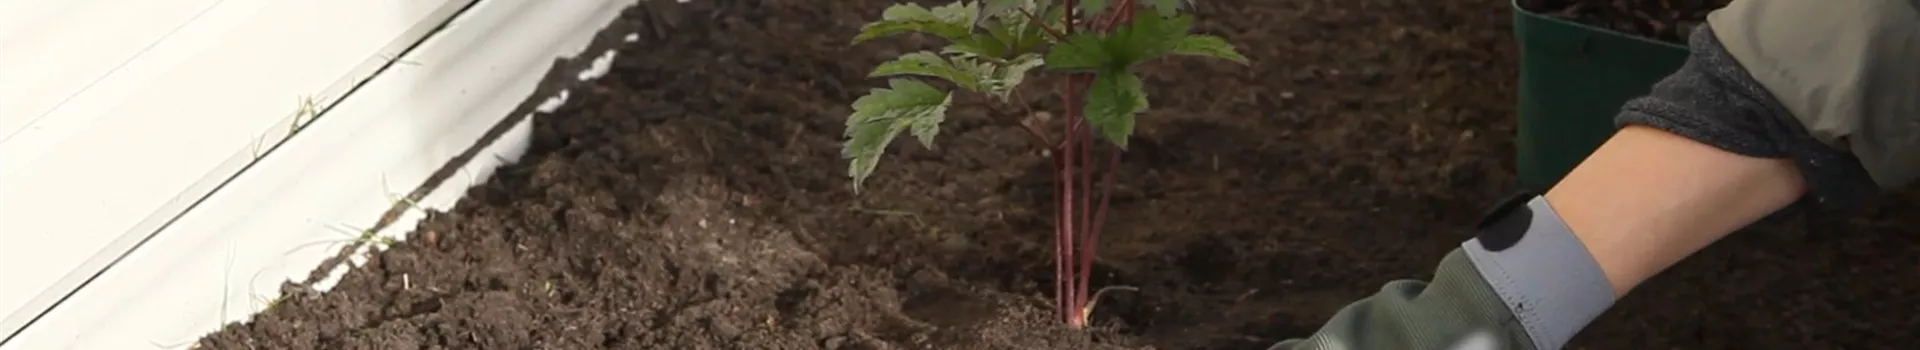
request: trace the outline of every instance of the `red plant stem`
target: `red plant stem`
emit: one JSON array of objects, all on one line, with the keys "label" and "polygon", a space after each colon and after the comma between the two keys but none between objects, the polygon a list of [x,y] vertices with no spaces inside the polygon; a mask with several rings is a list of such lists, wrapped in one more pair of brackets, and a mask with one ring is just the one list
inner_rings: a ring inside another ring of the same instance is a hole
[{"label": "red plant stem", "polygon": [[1100,198],[1092,226],[1088,227],[1089,231],[1093,232],[1092,239],[1096,239],[1103,228],[1113,189],[1116,181],[1118,165],[1125,150],[1116,147],[1110,149],[1108,162],[1103,175],[1100,193]]},{"label": "red plant stem", "polygon": [[[1057,221],[1056,241],[1059,249],[1057,253],[1056,280],[1059,289],[1056,294],[1060,304],[1059,312],[1063,322],[1073,327],[1077,305],[1070,298],[1073,290],[1070,266],[1072,255],[1070,203],[1071,193],[1071,156],[1065,147],[1057,147],[1056,157],[1060,157],[1058,173],[1060,183],[1056,184],[1060,191]],[[1066,104],[1067,131],[1062,137],[1062,144],[1071,144],[1076,135],[1072,131],[1072,121],[1079,118],[1075,105],[1079,102],[1078,96],[1074,93],[1071,78],[1069,78],[1062,93]],[[1077,0],[1063,0],[1060,6],[1064,6],[1062,31],[1069,35],[1075,30],[1073,10],[1077,7]]]},{"label": "red plant stem", "polygon": [[1071,76],[1065,81],[1064,98],[1069,103],[1066,107],[1068,122],[1067,132],[1060,150],[1062,168],[1058,173],[1062,195],[1059,199],[1060,219],[1058,224],[1061,228],[1055,237],[1060,246],[1058,274],[1056,278],[1063,287],[1059,296],[1062,306],[1059,312],[1069,327],[1077,329],[1083,327],[1083,322],[1078,316],[1082,300],[1078,297],[1085,288],[1075,277],[1073,263],[1077,261],[1078,245],[1076,241],[1077,232],[1075,228],[1076,215],[1074,176],[1078,169],[1076,161],[1079,155],[1074,146],[1088,136],[1078,131],[1077,122],[1082,118],[1083,110],[1079,103],[1081,99],[1077,76]]},{"label": "red plant stem", "polygon": [[[1090,279],[1098,247],[1099,238],[1105,223],[1121,155],[1124,150],[1118,147],[1112,147],[1109,152],[1110,156],[1103,171],[1097,207],[1086,207],[1093,208],[1091,222],[1082,228],[1085,233],[1081,240],[1086,243],[1079,254],[1082,271],[1080,276],[1080,285],[1090,287]],[[1080,290],[1082,300],[1086,300],[1087,287]],[[1086,197],[1093,197],[1090,191]],[[1087,169],[1090,174],[1093,169]]]},{"label": "red plant stem", "polygon": [[[1070,328],[1079,329],[1087,326],[1090,285],[1098,249],[1098,240],[1107,217],[1120,159],[1125,150],[1117,145],[1110,146],[1108,161],[1101,167],[1095,159],[1096,137],[1085,115],[1085,94],[1094,77],[1093,73],[1073,73],[1062,82],[1060,91],[1066,105],[1064,132],[1058,143],[1051,146],[1056,174],[1057,209],[1056,214],[1056,291],[1058,311]],[[1061,5],[1066,7],[1063,29],[1065,33],[1054,32],[1048,26],[1049,33],[1059,37],[1081,30],[1112,31],[1120,25],[1132,22],[1136,0],[1122,0],[1116,8],[1109,8],[1105,16],[1089,13],[1085,23],[1080,23],[1072,11],[1077,9],[1076,0],[1064,0]],[[1096,171],[1101,173],[1099,186],[1094,183]],[[1040,21],[1029,11],[1030,20]]]},{"label": "red plant stem", "polygon": [[1047,33],[1057,39],[1063,40],[1067,37],[1063,32],[1056,30],[1045,21],[1041,19],[1033,12],[1023,8],[1020,11],[1027,17],[1029,21],[1039,26]]},{"label": "red plant stem", "polygon": [[[1070,275],[1069,265],[1073,250],[1067,237],[1071,234],[1068,225],[1068,209],[1063,205],[1070,194],[1067,190],[1069,186],[1055,186],[1056,201],[1055,261],[1056,273],[1056,306],[1059,310],[1070,310],[1071,306],[1067,296],[1071,293],[1070,282],[1066,279]],[[1066,180],[1068,165],[1065,161],[1066,156],[1057,149],[1053,158],[1056,169],[1056,181],[1062,181]],[[1070,321],[1068,313],[1061,311],[1062,322]],[[1068,140],[1072,139],[1072,134],[1067,134],[1062,137]]]},{"label": "red plant stem", "polygon": [[[1069,98],[1066,102],[1069,106],[1069,114],[1065,123],[1066,133],[1071,134],[1080,133],[1086,126],[1086,121],[1083,114],[1072,110],[1075,108],[1084,108],[1084,102],[1079,98]],[[1083,87],[1075,85],[1079,83],[1083,73],[1076,73],[1069,75],[1067,80],[1063,82],[1061,92],[1063,96],[1079,97],[1077,94]],[[1059,147],[1063,150],[1072,150],[1071,146],[1075,144],[1070,141],[1063,139]]]},{"label": "red plant stem", "polygon": [[1095,139],[1091,126],[1085,119],[1084,93],[1092,77],[1088,73],[1070,75],[1065,82],[1065,94],[1070,104],[1067,108],[1069,117],[1068,132],[1074,138],[1063,143],[1061,148],[1066,168],[1061,175],[1064,180],[1060,185],[1069,193],[1074,195],[1063,196],[1063,208],[1070,208],[1061,215],[1066,221],[1063,225],[1079,229],[1067,229],[1059,239],[1066,242],[1066,274],[1058,277],[1068,282],[1067,291],[1061,295],[1067,308],[1062,311],[1070,328],[1084,328],[1086,321],[1085,314],[1090,282],[1092,256],[1087,248],[1098,243],[1089,239],[1092,216],[1092,158],[1090,152]]},{"label": "red plant stem", "polygon": [[[1085,122],[1083,105],[1081,134],[1078,156],[1082,164],[1079,170],[1081,176],[1079,214],[1081,222],[1078,226],[1081,230],[1080,237],[1076,240],[1081,243],[1076,255],[1079,259],[1078,284],[1075,299],[1084,308],[1088,301],[1093,261],[1093,248],[1099,244],[1094,238],[1097,234],[1094,230],[1092,201],[1095,196],[1093,191],[1095,164],[1093,149],[1096,137],[1090,124]],[[1081,77],[1081,88],[1086,89],[1093,77],[1089,74]]]},{"label": "red plant stem", "polygon": [[1079,259],[1078,284],[1080,288],[1076,290],[1075,299],[1083,304],[1087,301],[1092,264],[1091,247],[1096,246],[1098,242],[1091,239],[1094,233],[1091,229],[1092,225],[1093,174],[1094,174],[1092,151],[1094,138],[1089,127],[1083,127],[1084,133],[1080,139],[1078,157],[1083,164],[1080,168],[1081,182],[1078,184],[1081,188],[1080,204],[1076,207],[1081,208],[1079,214],[1081,222],[1078,226],[1081,230],[1078,240],[1081,244],[1080,249],[1076,254]]},{"label": "red plant stem", "polygon": [[1137,7],[1135,0],[1123,0],[1118,4],[1120,5],[1108,18],[1100,30],[1109,32],[1115,29],[1121,24],[1129,22],[1134,18],[1134,8]]},{"label": "red plant stem", "polygon": [[[1106,13],[1105,15],[1095,19],[1095,23],[1088,23],[1089,27],[1096,28],[1104,32],[1109,32],[1119,20],[1124,11],[1116,10]],[[1121,6],[1130,6],[1130,4],[1122,3]]]},{"label": "red plant stem", "polygon": [[1075,30],[1075,18],[1073,11],[1077,9],[1077,0],[1063,0],[1060,6],[1063,6],[1064,10],[1065,31],[1070,34]]},{"label": "red plant stem", "polygon": [[[1067,241],[1059,238],[1069,234],[1066,226],[1059,224],[1067,221],[1067,211],[1056,203],[1055,220],[1055,284],[1056,308],[1060,310],[1068,310],[1067,298],[1061,297],[1069,293],[1069,285],[1059,278],[1070,275],[1067,268],[1069,261],[1071,249]],[[1059,147],[1043,137],[1041,139],[1040,147],[1046,147],[1056,175],[1066,173],[1067,165]],[[1067,198],[1068,193],[1064,192],[1066,187],[1056,185],[1054,191],[1055,198]],[[1022,126],[1036,134],[1040,133],[1031,125],[1022,122]],[[1061,134],[1062,143],[1072,138],[1072,134]],[[1056,176],[1055,181],[1061,181],[1062,177]],[[1064,323],[1066,314],[1062,313],[1062,320]],[[1018,95],[1020,91],[1016,89],[1014,93]],[[1029,105],[1029,115],[1033,114]],[[1022,101],[1027,101],[1023,98],[1018,99]]]}]

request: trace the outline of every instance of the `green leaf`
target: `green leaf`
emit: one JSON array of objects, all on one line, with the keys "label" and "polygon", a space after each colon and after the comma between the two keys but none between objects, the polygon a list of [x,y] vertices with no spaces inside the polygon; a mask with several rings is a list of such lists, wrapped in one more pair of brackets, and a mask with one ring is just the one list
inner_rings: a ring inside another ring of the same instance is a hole
[{"label": "green leaf", "polygon": [[1084,32],[1071,35],[1067,41],[1054,45],[1046,58],[1048,68],[1064,70],[1109,70],[1126,71],[1139,64],[1165,55],[1174,51],[1186,36],[1191,27],[1191,16],[1166,17],[1149,14],[1137,17],[1127,25],[1117,28],[1111,33],[1105,35]]},{"label": "green leaf", "polygon": [[1042,22],[1034,22],[1023,15],[1017,25],[1018,40],[1009,40],[1015,53],[1033,52],[1039,45],[1053,42],[1054,38],[1051,32],[1060,29],[1048,29],[1055,26],[1048,22],[1063,18],[1062,14],[1065,10],[1061,7],[1052,5],[1051,0],[1032,0],[1036,4],[1028,11],[1033,11]]},{"label": "green leaf", "polygon": [[1022,15],[1015,13],[1014,9],[1021,8],[1028,5],[1031,0],[982,0],[975,22],[977,26],[983,22],[993,18],[1010,18],[1005,16],[1011,14],[1015,17],[1022,17]]},{"label": "green leaf", "polygon": [[988,22],[981,27],[992,37],[999,39],[1004,44],[1006,39],[1013,38],[1017,35],[1013,32],[1017,30],[1005,20],[997,20]]},{"label": "green leaf", "polygon": [[1170,16],[1145,15],[1137,16],[1128,24],[1116,29],[1104,40],[1106,48],[1114,58],[1113,67],[1130,67],[1157,58],[1173,51],[1188,34],[1192,26],[1192,17],[1184,15]]},{"label": "green leaf", "polygon": [[1097,74],[1087,91],[1086,107],[1083,112],[1088,123],[1098,129],[1102,135],[1121,148],[1126,148],[1135,124],[1135,114],[1147,110],[1149,105],[1141,80],[1131,72],[1120,70],[1103,70]]},{"label": "green leaf", "polygon": [[844,135],[846,139],[841,153],[844,158],[849,160],[849,175],[853,180],[854,190],[858,191],[866,178],[875,170],[888,145],[903,131],[909,132],[927,146],[932,148],[932,141],[945,117],[945,112],[952,102],[952,95],[925,83],[910,79],[892,79],[889,88],[877,88],[853,102],[852,107],[854,111],[848,118]]},{"label": "green leaf", "polygon": [[956,1],[945,5],[933,8],[931,11],[935,18],[942,22],[959,24],[968,23],[972,23],[976,20],[975,16],[979,13],[978,8],[981,5],[977,2],[963,1]]},{"label": "green leaf", "polygon": [[1115,60],[1113,56],[1109,51],[1104,38],[1095,34],[1083,33],[1071,34],[1065,42],[1058,43],[1051,47],[1045,58],[1045,66],[1052,69],[1061,70],[1092,70],[1110,67]]},{"label": "green leaf", "polygon": [[1051,0],[983,0],[982,11],[975,22],[975,27],[983,29],[987,35],[974,35],[971,40],[957,43],[948,47],[945,51],[966,53],[978,56],[1005,59],[1010,56],[1032,52],[1040,45],[1047,42],[1048,34],[1043,24],[1032,23],[1027,13],[1035,13],[1037,18],[1058,18],[1058,11],[1051,7]]},{"label": "green leaf", "polygon": [[1008,45],[998,38],[991,35],[975,35],[959,40],[955,40],[953,44],[948,46],[955,52],[960,52],[982,57],[1001,58],[1005,57],[1008,53]]},{"label": "green leaf", "polygon": [[1000,43],[992,38],[987,36],[976,36],[957,41],[943,48],[940,52],[954,54],[960,54],[966,56],[997,59],[1000,59],[1006,55],[1005,45]]},{"label": "green leaf", "polygon": [[1006,61],[993,69],[991,75],[981,78],[983,92],[993,95],[1003,101],[1009,101],[1011,92],[1023,83],[1028,74],[1031,70],[1041,66],[1045,62],[1038,53],[1027,53]]},{"label": "green leaf", "polygon": [[934,15],[930,9],[915,3],[901,3],[890,6],[882,11],[882,21],[937,21],[937,16]]},{"label": "green leaf", "polygon": [[1038,12],[1044,12],[1041,10],[1047,10],[1052,8],[1056,4],[1056,0],[1028,0],[1029,7],[1026,9]]},{"label": "green leaf", "polygon": [[1094,18],[1096,14],[1098,14],[1109,9],[1109,4],[1107,0],[1080,0],[1079,7],[1082,16],[1086,18]]},{"label": "green leaf", "polygon": [[855,36],[854,43],[858,43],[882,37],[911,32],[918,32],[930,34],[949,40],[964,39],[970,33],[967,26],[947,23],[926,21],[884,21],[865,25],[860,33]]},{"label": "green leaf", "polygon": [[912,75],[931,77],[947,80],[965,89],[977,92],[981,91],[979,66],[975,64],[964,64],[948,59],[930,51],[920,51],[902,55],[894,60],[879,64],[868,76],[873,77]]},{"label": "green leaf", "polygon": [[935,35],[951,41],[961,41],[971,36],[976,13],[976,4],[969,2],[956,2],[930,9],[919,5],[910,3],[896,4],[883,11],[882,20],[865,25],[853,41],[857,43],[881,37],[910,32],[921,32]]},{"label": "green leaf", "polygon": [[1248,59],[1242,55],[1228,42],[1224,38],[1208,35],[1190,35],[1181,39],[1172,50],[1172,54],[1210,57],[1228,60],[1245,65],[1249,63]]},{"label": "green leaf", "polygon": [[993,20],[985,23],[981,28],[985,29],[986,35],[975,35],[974,38],[978,41],[980,50],[976,54],[983,56],[997,58],[1003,58],[1012,53],[1012,41],[1017,39],[1016,29],[1009,24],[1007,20]]}]

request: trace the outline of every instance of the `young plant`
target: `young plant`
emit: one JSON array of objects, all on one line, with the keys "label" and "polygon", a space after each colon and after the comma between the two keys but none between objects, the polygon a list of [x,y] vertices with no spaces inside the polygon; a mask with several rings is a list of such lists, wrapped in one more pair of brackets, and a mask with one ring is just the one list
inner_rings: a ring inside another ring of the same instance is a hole
[{"label": "young plant", "polygon": [[[854,111],[847,121],[842,156],[850,161],[849,172],[856,192],[875,169],[887,146],[902,133],[909,134],[930,149],[949,108],[956,106],[956,89],[991,107],[1009,103],[1021,106],[1025,116],[996,113],[1023,128],[1054,162],[1056,200],[1056,294],[1060,319],[1073,329],[1085,328],[1092,310],[1088,287],[1100,232],[1110,198],[1116,166],[1135,127],[1135,116],[1149,108],[1149,101],[1135,69],[1141,64],[1170,55],[1205,56],[1246,64],[1247,60],[1221,37],[1190,33],[1193,18],[1184,12],[1192,0],[963,0],[931,8],[915,4],[897,4],[885,10],[881,20],[864,26],[854,43],[896,34],[921,33],[945,39],[949,44],[942,50],[907,53],[877,66],[870,77],[891,77],[889,87],[877,89],[851,103]],[[1028,75],[1038,67],[1062,75],[1056,92],[1063,102],[1061,130],[1055,138],[1032,122],[1048,120],[1022,97]],[[1107,161],[1095,171],[1096,143],[1107,149]],[[908,76],[919,77],[952,86],[945,89]],[[1095,191],[1095,172],[1101,173],[1101,186]]]}]

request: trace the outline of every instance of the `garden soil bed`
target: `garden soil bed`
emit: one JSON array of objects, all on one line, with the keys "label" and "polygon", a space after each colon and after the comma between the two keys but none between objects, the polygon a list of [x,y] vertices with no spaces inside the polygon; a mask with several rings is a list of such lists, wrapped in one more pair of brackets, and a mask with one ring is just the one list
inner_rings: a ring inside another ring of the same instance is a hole
[{"label": "garden soil bed", "polygon": [[[1017,128],[990,121],[978,111],[956,111],[933,152],[903,141],[858,196],[852,192],[837,150],[848,102],[881,82],[863,77],[871,65],[894,54],[931,45],[907,38],[847,47],[858,25],[877,16],[886,1],[706,0],[683,4],[657,0],[630,11],[594,44],[621,51],[610,74],[592,83],[568,83],[560,71],[544,90],[570,88],[572,100],[558,112],[536,116],[533,148],[525,158],[468,194],[455,211],[432,215],[403,243],[375,254],[327,293],[288,297],[248,322],[230,325],[200,342],[211,349],[1259,349],[1283,338],[1307,335],[1338,308],[1396,278],[1424,278],[1440,256],[1466,238],[1481,209],[1513,191],[1511,131],[1516,66],[1506,1],[1322,0],[1202,2],[1200,30],[1229,37],[1255,62],[1251,68],[1197,59],[1168,61],[1145,73],[1156,109],[1143,117],[1139,138],[1126,158],[1094,284],[1138,286],[1100,301],[1093,331],[1066,331],[1052,320],[1048,169]],[[1919,343],[1916,203],[1909,195],[1811,232],[1799,221],[1782,221],[1724,241],[1636,292],[1576,340],[1575,349],[1743,349],[1902,348]],[[639,31],[638,43],[619,39]]]}]

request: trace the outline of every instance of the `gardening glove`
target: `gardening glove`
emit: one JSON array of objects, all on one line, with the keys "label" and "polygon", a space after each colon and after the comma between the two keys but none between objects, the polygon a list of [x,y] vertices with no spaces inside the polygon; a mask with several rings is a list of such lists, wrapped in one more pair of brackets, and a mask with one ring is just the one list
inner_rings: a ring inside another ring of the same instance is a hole
[{"label": "gardening glove", "polygon": [[1351,349],[1412,350],[1435,349],[1557,349],[1614,302],[1613,289],[1592,257],[1541,196],[1527,194],[1508,199],[1489,213],[1479,226],[1479,235],[1443,257],[1431,283],[1412,280],[1391,281],[1378,293],[1344,307],[1312,337],[1279,343],[1268,350],[1340,350]]},{"label": "gardening glove", "polygon": [[[1837,211],[1857,208],[1861,200],[1879,190],[1900,188],[1920,177],[1920,99],[1920,40],[1920,2],[1909,0],[1871,0],[1827,2],[1788,0],[1741,0],[1709,15],[1708,24],[1695,30],[1689,38],[1690,58],[1680,69],[1654,86],[1649,95],[1628,102],[1616,117],[1616,124],[1654,127],[1735,153],[1760,158],[1793,159],[1808,183],[1808,193],[1801,203]],[[1432,282],[1392,281],[1379,293],[1345,307],[1312,337],[1275,344],[1272,350],[1343,349],[1556,349],[1613,301],[1609,287],[1590,256],[1542,198],[1533,198],[1522,207],[1508,201],[1483,220],[1480,234],[1443,258]]]}]

